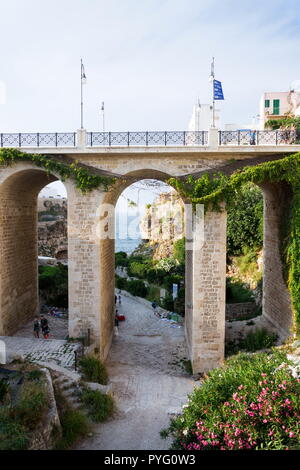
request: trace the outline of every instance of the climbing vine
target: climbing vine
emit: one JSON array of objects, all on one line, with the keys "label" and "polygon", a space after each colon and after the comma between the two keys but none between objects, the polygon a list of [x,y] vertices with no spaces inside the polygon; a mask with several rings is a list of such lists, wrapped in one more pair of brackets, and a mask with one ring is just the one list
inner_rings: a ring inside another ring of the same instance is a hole
[{"label": "climbing vine", "polygon": [[20,161],[25,161],[30,162],[37,166],[45,169],[48,174],[54,173],[60,176],[61,181],[65,181],[66,179],[71,178],[75,181],[77,187],[82,193],[86,193],[101,186],[106,190],[108,190],[109,186],[114,183],[115,178],[94,174],[86,168],[82,167],[76,162],[68,164],[68,163],[61,162],[48,156],[37,154],[24,153],[16,149],[0,149],[0,166],[9,166]]},{"label": "climbing vine", "polygon": [[230,177],[218,172],[212,176],[207,174],[197,179],[190,175],[185,181],[172,178],[167,182],[171,185],[183,196],[189,198],[193,204],[203,204],[206,209],[221,211],[223,206],[220,204],[224,202],[227,209],[232,205],[238,196],[244,184],[251,182],[257,184],[265,182],[287,182],[290,186],[293,192],[289,217],[285,214],[286,233],[284,241],[283,255],[288,274],[287,279],[287,284],[290,292],[297,330],[300,331],[300,152],[277,160],[263,163],[250,167],[246,167],[235,172]]}]

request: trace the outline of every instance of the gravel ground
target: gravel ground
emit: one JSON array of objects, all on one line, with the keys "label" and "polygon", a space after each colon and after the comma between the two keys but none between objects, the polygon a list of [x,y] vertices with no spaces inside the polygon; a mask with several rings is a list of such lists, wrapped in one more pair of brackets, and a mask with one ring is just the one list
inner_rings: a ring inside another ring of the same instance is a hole
[{"label": "gravel ground", "polygon": [[167,321],[161,320],[154,315],[152,308],[138,302],[134,299],[123,295],[121,305],[117,305],[118,311],[126,316],[126,320],[119,323],[119,334],[114,339],[107,363],[117,409],[114,416],[108,422],[95,425],[93,436],[78,444],[77,449],[125,450],[160,450],[169,449],[170,441],[161,439],[159,433],[162,428],[167,426],[172,414],[180,412],[182,405],[187,401],[187,396],[193,389],[196,383],[187,373],[181,365],[181,360],[186,360],[187,356],[183,327],[179,328]]}]

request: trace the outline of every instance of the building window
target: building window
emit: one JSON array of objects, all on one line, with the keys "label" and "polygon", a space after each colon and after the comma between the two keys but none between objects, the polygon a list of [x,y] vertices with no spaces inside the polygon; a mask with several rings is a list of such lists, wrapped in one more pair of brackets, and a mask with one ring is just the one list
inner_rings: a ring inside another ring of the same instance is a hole
[{"label": "building window", "polygon": [[280,100],[278,99],[274,99],[273,102],[273,114],[275,115],[279,115],[280,113]]},{"label": "building window", "polygon": [[267,99],[265,101],[265,108],[269,108],[270,106],[270,101],[271,100]]}]

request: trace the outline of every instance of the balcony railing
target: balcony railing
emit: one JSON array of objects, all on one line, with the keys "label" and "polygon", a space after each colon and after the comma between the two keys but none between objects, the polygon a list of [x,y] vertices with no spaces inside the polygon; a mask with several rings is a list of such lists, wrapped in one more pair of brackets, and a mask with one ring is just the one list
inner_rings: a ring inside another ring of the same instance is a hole
[{"label": "balcony railing", "polygon": [[149,132],[145,131],[143,132],[88,132],[86,144],[91,147],[100,146],[108,147],[117,146],[126,146],[130,147],[135,146],[175,146],[208,145],[208,131],[153,131]]},{"label": "balcony railing", "polygon": [[298,140],[300,136],[298,136],[296,130],[264,130],[260,131],[244,130],[237,130],[235,131],[219,131],[219,145],[235,145],[239,146],[248,145],[284,145],[300,143]]}]

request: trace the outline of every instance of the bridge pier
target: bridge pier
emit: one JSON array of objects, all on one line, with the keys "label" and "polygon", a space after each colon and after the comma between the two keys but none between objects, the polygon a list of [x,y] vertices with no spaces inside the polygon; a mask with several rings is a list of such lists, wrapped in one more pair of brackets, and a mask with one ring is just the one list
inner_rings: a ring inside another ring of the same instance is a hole
[{"label": "bridge pier", "polygon": [[264,199],[264,230],[263,253],[263,316],[276,332],[279,336],[280,340],[284,340],[291,335],[293,327],[293,318],[290,295],[283,273],[282,250],[282,224],[287,218],[287,213],[292,194],[291,190],[287,183],[265,183],[260,185],[263,191]]},{"label": "bridge pier", "polygon": [[220,366],[224,358],[225,324],[226,265],[226,212],[212,212],[208,211],[202,216],[194,218],[193,237],[192,242],[187,244],[186,259],[186,312],[185,325],[188,350],[194,373],[204,373],[213,368]]}]

